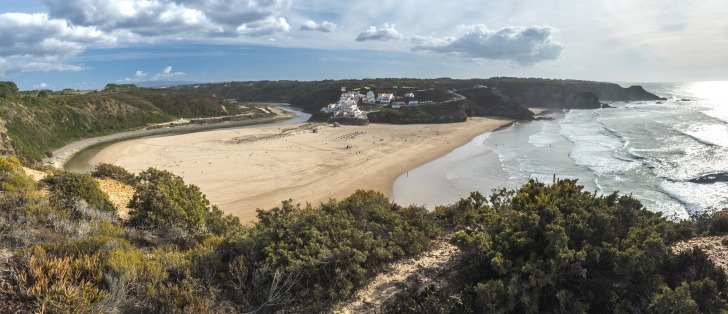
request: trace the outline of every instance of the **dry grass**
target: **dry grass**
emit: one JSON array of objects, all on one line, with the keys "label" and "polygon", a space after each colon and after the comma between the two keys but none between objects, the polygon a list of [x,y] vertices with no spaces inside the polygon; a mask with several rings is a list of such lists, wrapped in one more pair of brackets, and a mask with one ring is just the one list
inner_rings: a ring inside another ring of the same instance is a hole
[{"label": "dry grass", "polygon": [[97,179],[97,181],[101,190],[108,194],[111,201],[117,208],[119,212],[119,216],[123,219],[128,218],[128,214],[130,210],[127,206],[132,198],[135,191],[133,187],[112,179]]},{"label": "dry grass", "polygon": [[39,181],[46,177],[48,174],[44,172],[32,169],[25,167],[23,167],[23,169],[26,174],[31,176],[35,181]]}]

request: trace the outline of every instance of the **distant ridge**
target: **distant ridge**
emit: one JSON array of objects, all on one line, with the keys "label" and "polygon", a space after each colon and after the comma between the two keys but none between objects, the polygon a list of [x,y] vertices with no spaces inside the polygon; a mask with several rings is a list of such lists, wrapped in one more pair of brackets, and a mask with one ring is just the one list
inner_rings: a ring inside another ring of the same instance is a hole
[{"label": "distant ridge", "polygon": [[148,81],[144,82],[138,82],[134,84],[140,87],[152,88],[169,87],[185,85],[206,84],[206,83],[190,81]]}]

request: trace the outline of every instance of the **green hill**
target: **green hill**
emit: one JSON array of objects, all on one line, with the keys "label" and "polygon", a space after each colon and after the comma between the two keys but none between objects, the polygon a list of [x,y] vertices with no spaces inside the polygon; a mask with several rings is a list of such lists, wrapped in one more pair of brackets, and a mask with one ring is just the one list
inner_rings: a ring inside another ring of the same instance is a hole
[{"label": "green hill", "polygon": [[152,123],[158,123],[170,121],[180,118],[205,117],[237,114],[245,110],[235,105],[231,105],[223,98],[207,92],[179,90],[131,88],[127,89],[74,94],[50,93],[44,91],[37,93],[9,93],[4,97],[0,97],[0,134],[2,141],[0,148],[6,153],[15,153],[29,160],[38,160],[46,156],[51,151],[75,140],[119,132],[142,127]]}]

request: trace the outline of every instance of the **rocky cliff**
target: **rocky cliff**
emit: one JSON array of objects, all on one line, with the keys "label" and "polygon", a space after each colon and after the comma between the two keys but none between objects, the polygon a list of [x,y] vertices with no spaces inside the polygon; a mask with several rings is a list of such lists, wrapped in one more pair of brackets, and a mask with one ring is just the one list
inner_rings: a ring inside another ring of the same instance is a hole
[{"label": "rocky cliff", "polygon": [[627,101],[660,100],[661,98],[644,90],[641,86],[634,86],[623,88],[617,84],[609,83],[585,81],[533,79],[511,79],[500,78],[486,80],[484,83],[500,90],[513,101],[529,107],[561,108],[570,109],[587,109],[600,108],[600,101]]},{"label": "rocky cliff", "polygon": [[467,98],[465,105],[465,111],[468,116],[496,116],[521,120],[529,120],[533,119],[533,113],[524,106],[518,103],[512,102],[510,98],[502,93],[501,91],[494,88],[472,88],[468,89],[458,90],[457,93]]}]

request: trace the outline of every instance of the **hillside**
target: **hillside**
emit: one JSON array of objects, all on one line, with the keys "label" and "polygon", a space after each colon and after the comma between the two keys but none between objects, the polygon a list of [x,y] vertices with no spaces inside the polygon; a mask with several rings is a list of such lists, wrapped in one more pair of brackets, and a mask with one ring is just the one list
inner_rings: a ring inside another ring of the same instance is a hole
[{"label": "hillside", "polygon": [[[447,91],[454,90],[470,90],[476,87],[489,87],[493,94],[478,90],[464,94],[471,101],[459,106],[451,106],[452,113],[444,114],[438,108],[418,109],[413,111],[420,118],[403,118],[401,114],[390,112],[374,115],[372,122],[399,123],[431,123],[435,121],[455,122],[461,120],[463,110],[467,116],[492,115],[518,119],[529,119],[530,117],[523,107],[562,108],[600,108],[602,101],[622,101],[655,100],[661,99],[638,86],[623,88],[617,84],[591,81],[496,77],[488,79],[479,79],[459,80],[447,78],[427,79],[374,79],[352,80],[236,82],[182,86],[176,88],[202,90],[241,101],[270,101],[287,102],[309,113],[316,113],[324,106],[337,100],[343,87],[364,92],[372,90],[378,93],[394,93],[396,97],[402,97],[409,92],[413,92],[418,100],[439,103],[457,100],[459,98]],[[422,112],[432,112],[432,116],[423,116]]]},{"label": "hillside", "polygon": [[85,138],[105,135],[142,127],[155,123],[167,122],[182,118],[236,115],[251,110],[237,105],[232,105],[223,98],[210,93],[180,90],[131,88],[117,91],[113,90],[86,93],[70,94],[41,92],[36,94],[28,93],[15,93],[0,98],[0,128],[2,140],[0,147],[4,153],[14,153],[28,160],[36,161],[48,156],[52,150],[73,141]]}]

